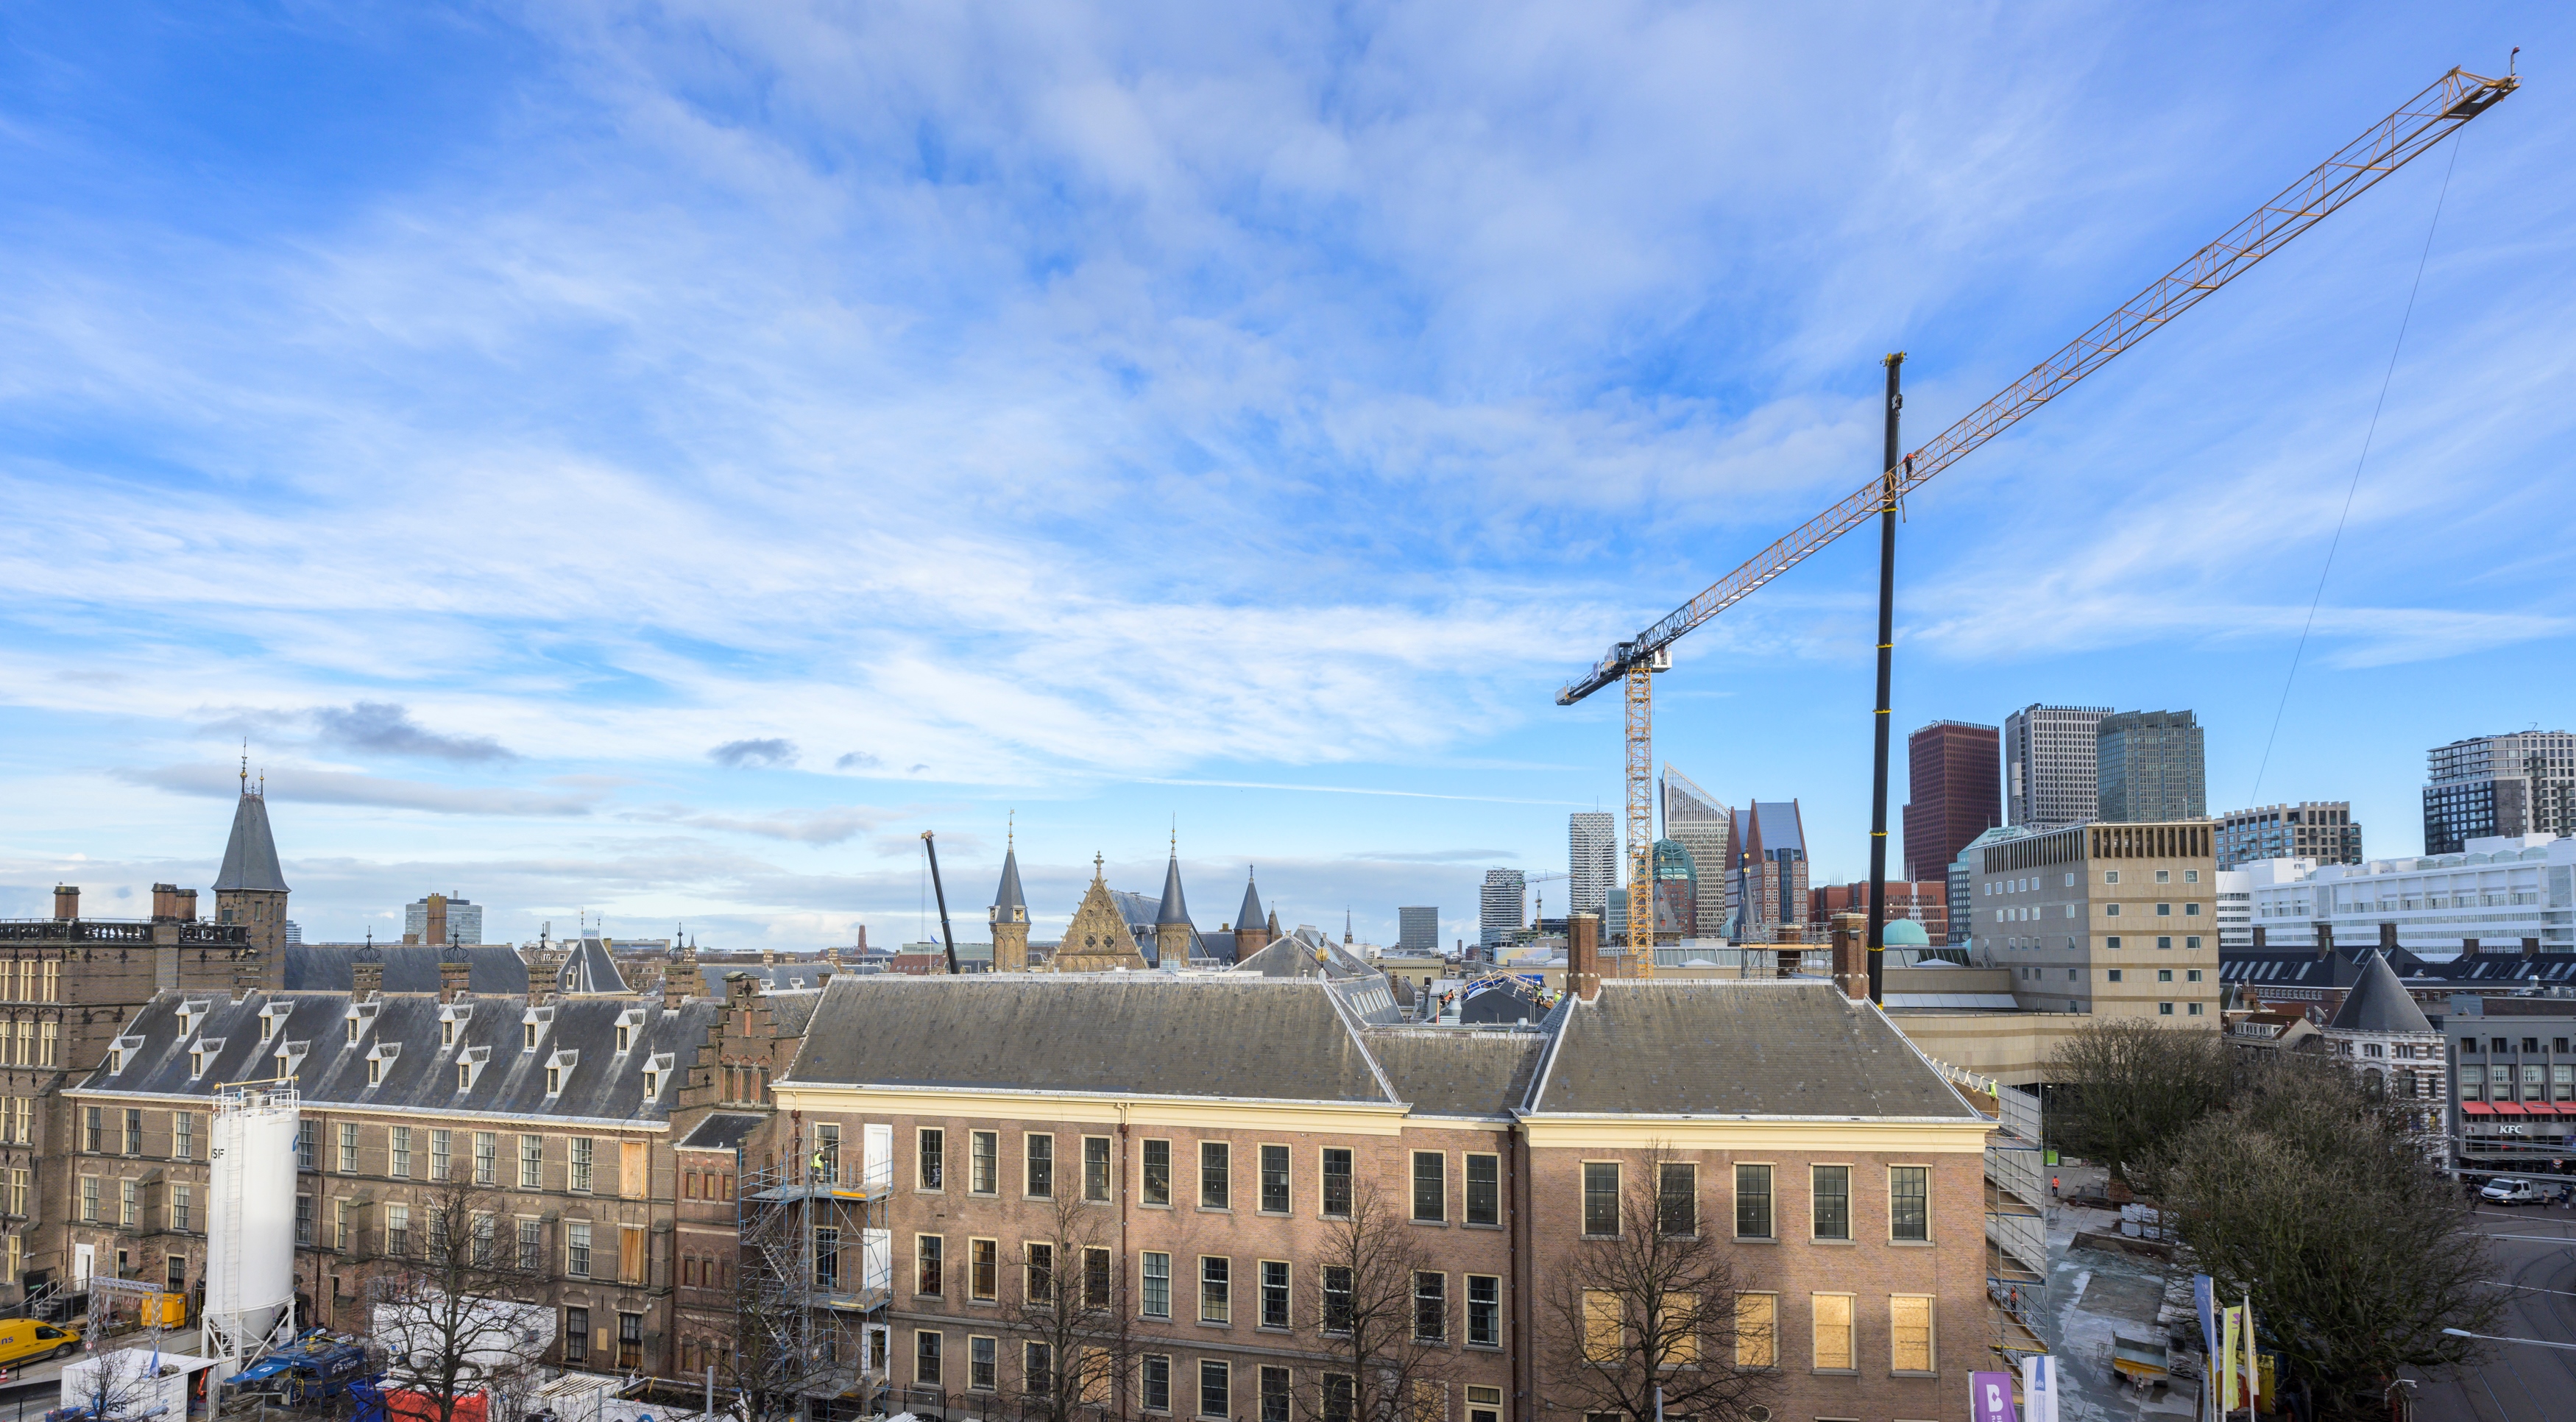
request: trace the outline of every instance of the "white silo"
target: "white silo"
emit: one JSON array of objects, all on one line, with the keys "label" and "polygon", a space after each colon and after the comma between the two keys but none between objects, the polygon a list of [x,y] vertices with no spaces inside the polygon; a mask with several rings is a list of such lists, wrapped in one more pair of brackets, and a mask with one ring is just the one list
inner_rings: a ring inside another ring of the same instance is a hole
[{"label": "white silo", "polygon": [[211,1138],[206,1285],[202,1331],[204,1352],[219,1359],[218,1374],[224,1378],[267,1349],[293,1337],[295,1176],[299,1101],[293,1085],[258,1084],[225,1088],[216,1094]]}]

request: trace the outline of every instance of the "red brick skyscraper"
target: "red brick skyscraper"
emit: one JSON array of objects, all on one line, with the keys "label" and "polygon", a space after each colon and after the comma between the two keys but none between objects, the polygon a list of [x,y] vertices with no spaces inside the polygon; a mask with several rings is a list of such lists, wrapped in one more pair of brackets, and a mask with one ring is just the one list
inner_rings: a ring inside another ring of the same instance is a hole
[{"label": "red brick skyscraper", "polygon": [[1995,726],[1937,720],[1909,736],[1909,801],[1904,807],[1902,825],[1906,879],[1946,881],[1948,867],[1965,845],[1989,828],[2001,824],[2000,733]]}]

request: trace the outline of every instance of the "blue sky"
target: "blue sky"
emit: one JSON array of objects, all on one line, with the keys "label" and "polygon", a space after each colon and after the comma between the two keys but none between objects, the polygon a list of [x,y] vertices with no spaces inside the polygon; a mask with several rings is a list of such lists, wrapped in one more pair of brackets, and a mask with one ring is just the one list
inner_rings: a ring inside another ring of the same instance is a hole
[{"label": "blue sky", "polygon": [[[1908,350],[1908,446],[1928,438],[2453,64],[2494,74],[2517,43],[2526,90],[2417,163],[1923,491],[1902,529],[1896,722],[1993,721],[2035,699],[2200,713],[2214,810],[2246,803],[2427,240],[2413,318],[2259,797],[2353,799],[2375,853],[2418,849],[2423,751],[2458,736],[2570,721],[2569,385],[2576,278],[2569,13],[2551,6],[1583,6],[317,5],[18,5],[0,23],[0,297],[0,914],[35,914],[58,879],[110,912],[157,879],[209,883],[247,736],[309,937],[351,938],[433,888],[490,904],[496,937],[602,913],[615,930],[793,947],[921,933],[920,829],[939,831],[955,910],[980,920],[1011,815],[1041,923],[1068,915],[1096,851],[1119,886],[1152,889],[1175,824],[1198,918],[1229,919],[1249,863],[1283,916],[1390,938],[1397,903],[1435,903],[1465,937],[1486,866],[1562,871],[1566,812],[1618,803],[1616,699],[1557,709],[1552,692],[1586,662],[1873,472],[1880,354]],[[1726,799],[1801,797],[1820,877],[1858,877],[1866,846],[1875,542],[1853,538],[1684,641],[1659,689],[1658,753]]]}]

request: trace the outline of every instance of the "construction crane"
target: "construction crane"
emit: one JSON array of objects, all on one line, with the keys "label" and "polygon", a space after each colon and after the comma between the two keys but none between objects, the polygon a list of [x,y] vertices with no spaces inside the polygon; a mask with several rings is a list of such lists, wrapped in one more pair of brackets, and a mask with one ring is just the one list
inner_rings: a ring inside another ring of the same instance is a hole
[{"label": "construction crane", "polygon": [[1871,999],[1882,998],[1882,945],[1895,513],[1906,495],[2247,270],[2519,88],[2510,64],[2507,77],[2487,78],[2454,68],[1994,397],[1910,454],[1898,455],[1899,355],[1888,356],[1883,472],[1865,486],[1800,526],[1678,608],[1612,649],[1556,697],[1569,706],[1616,682],[1625,687],[1628,960],[1619,971],[1641,975],[1651,968],[1652,835],[1651,675],[1670,668],[1670,645],[1876,515],[1883,529],[1868,964]]}]

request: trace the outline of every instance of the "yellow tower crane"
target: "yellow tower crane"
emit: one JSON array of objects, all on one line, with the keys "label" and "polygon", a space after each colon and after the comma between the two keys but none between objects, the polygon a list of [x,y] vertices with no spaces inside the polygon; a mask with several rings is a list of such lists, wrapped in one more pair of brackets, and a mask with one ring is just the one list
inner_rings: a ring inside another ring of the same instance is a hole
[{"label": "yellow tower crane", "polygon": [[2485,78],[2456,67],[2001,392],[1912,453],[1897,457],[1897,355],[1888,357],[1885,470],[1868,484],[1784,536],[1694,598],[1610,651],[1556,697],[1569,706],[1616,682],[1624,683],[1626,710],[1627,950],[1615,964],[1605,955],[1603,974],[1647,975],[1653,962],[1651,674],[1669,669],[1671,644],[1874,516],[1881,518],[1883,538],[1868,966],[1871,997],[1880,999],[1892,608],[1892,542],[1895,510],[1906,495],[2200,301],[2519,88],[2511,68],[2504,78]]}]

